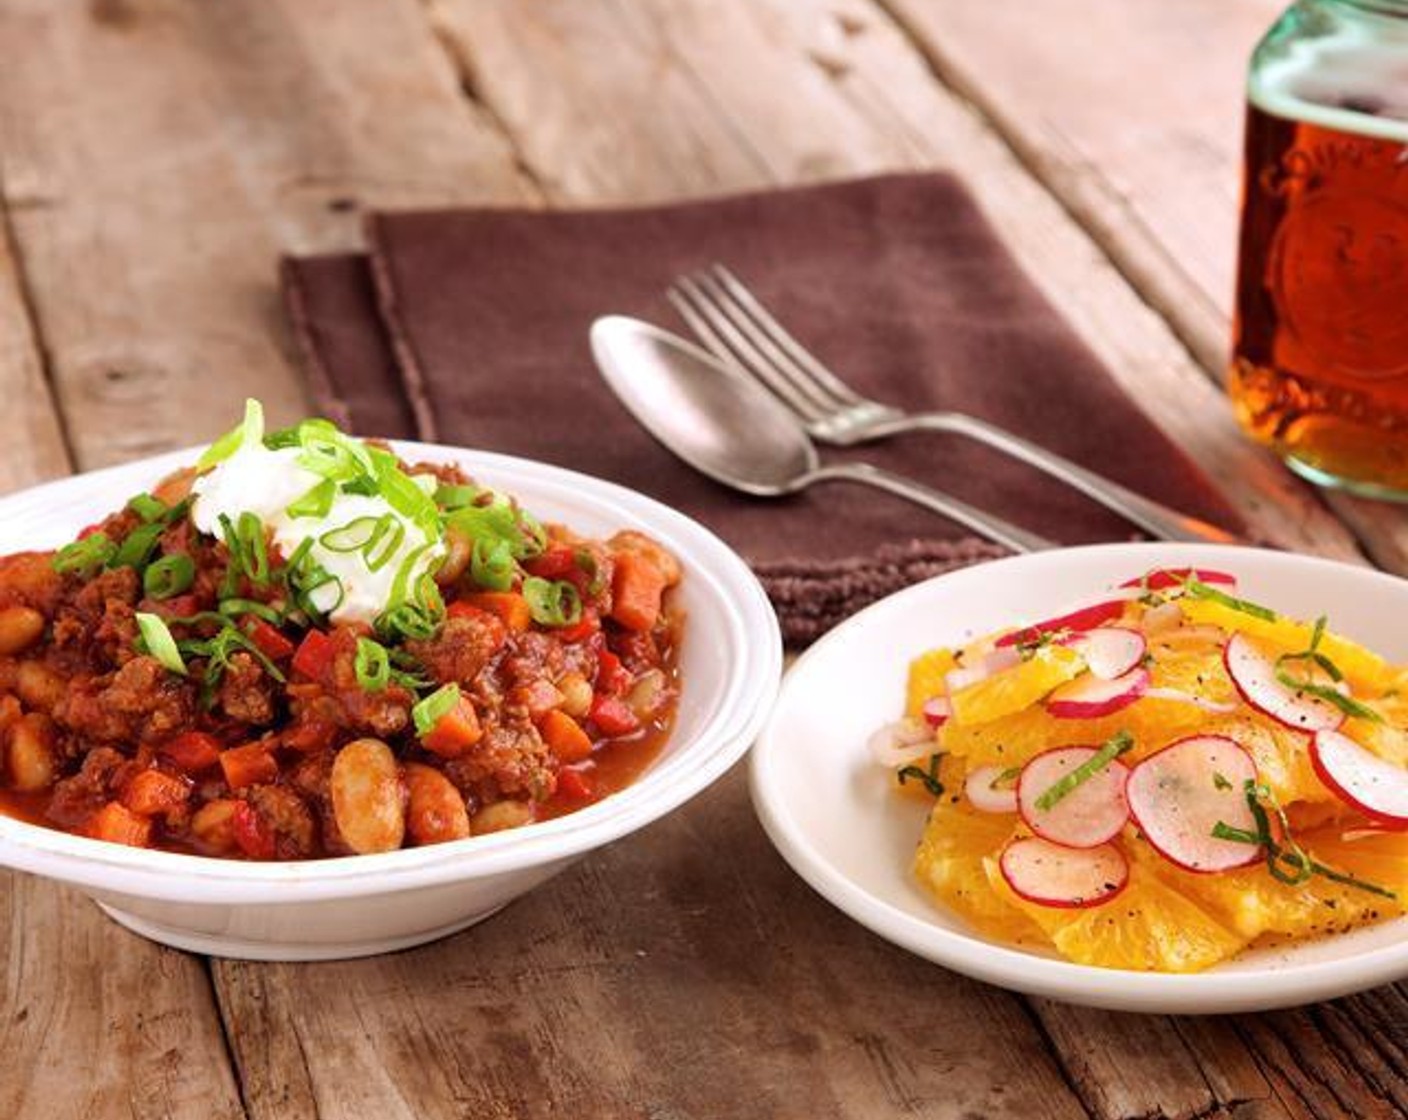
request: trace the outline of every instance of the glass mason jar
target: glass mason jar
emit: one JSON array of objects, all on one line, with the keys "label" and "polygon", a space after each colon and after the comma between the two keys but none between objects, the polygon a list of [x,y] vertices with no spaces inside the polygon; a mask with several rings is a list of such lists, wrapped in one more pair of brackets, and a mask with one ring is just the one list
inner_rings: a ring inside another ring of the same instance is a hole
[{"label": "glass mason jar", "polygon": [[1241,231],[1229,389],[1239,422],[1249,433],[1277,450],[1296,471],[1317,482],[1408,501],[1408,0],[1299,0],[1274,25],[1253,53],[1248,86]]}]

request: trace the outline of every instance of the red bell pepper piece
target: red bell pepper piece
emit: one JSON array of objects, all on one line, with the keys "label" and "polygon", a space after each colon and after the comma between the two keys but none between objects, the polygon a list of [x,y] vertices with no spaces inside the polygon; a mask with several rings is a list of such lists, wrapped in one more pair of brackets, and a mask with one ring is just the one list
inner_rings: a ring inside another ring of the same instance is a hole
[{"label": "red bell pepper piece", "polygon": [[276,853],[274,832],[247,801],[240,800],[235,803],[232,819],[232,830],[235,841],[243,853],[250,859],[263,860],[273,859]]},{"label": "red bell pepper piece", "polygon": [[295,644],[277,628],[265,620],[252,615],[244,617],[242,625],[245,633],[264,655],[274,661],[282,660],[295,652]]},{"label": "red bell pepper piece", "polygon": [[598,693],[594,698],[590,711],[590,718],[605,735],[613,737],[629,734],[639,729],[639,721],[628,705],[618,697]]},{"label": "red bell pepper piece", "polygon": [[310,628],[294,655],[292,665],[294,670],[313,680],[324,680],[329,671],[333,661],[335,650],[333,641],[325,632]]}]

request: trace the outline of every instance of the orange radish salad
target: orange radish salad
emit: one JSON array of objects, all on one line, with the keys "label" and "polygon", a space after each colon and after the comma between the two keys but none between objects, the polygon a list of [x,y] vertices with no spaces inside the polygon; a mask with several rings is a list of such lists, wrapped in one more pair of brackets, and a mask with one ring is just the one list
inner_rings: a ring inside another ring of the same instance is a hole
[{"label": "orange radish salad", "polygon": [[1219,571],[1159,568],[1057,616],[982,637],[961,648],[927,650],[910,664],[904,718],[875,732],[868,745],[877,762],[893,771],[899,791],[934,801],[913,867],[926,890],[988,937],[1054,951],[1081,964],[1150,971],[1191,972],[1208,968],[1249,946],[1342,932],[1408,911],[1408,671],[1331,630],[1325,618],[1301,621],[1239,597],[1235,576]]}]

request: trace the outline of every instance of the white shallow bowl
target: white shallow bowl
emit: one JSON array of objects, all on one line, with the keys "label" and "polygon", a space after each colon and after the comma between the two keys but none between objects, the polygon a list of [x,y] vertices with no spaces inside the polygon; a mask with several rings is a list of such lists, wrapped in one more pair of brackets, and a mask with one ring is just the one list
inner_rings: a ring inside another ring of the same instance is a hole
[{"label": "white shallow bowl", "polygon": [[924,894],[908,870],[927,812],[918,799],[895,797],[888,774],[871,760],[864,744],[871,731],[901,714],[908,661],[933,646],[956,644],[1004,625],[1048,617],[1066,605],[1157,566],[1218,568],[1237,574],[1244,596],[1306,619],[1328,613],[1332,626],[1394,660],[1408,660],[1408,582],[1363,568],[1284,553],[1221,546],[1127,544],[1075,548],[1007,559],[948,574],[896,594],[853,617],[813,646],[788,672],[775,710],[751,757],[752,792],[762,823],[783,856],[819,892],[843,911],[889,941],[961,973],[1019,991],[1101,1008],[1160,1013],[1214,1013],[1268,1009],[1330,998],[1408,977],[1408,918],[1291,948],[1255,950],[1200,975],[1153,974],[1085,966],[988,941]]},{"label": "white shallow bowl", "polygon": [[[487,916],[598,847],[622,837],[680,806],[723,774],[748,749],[775,696],[782,666],[778,624],[763,591],[743,561],[714,535],[683,515],[625,488],[569,471],[505,456],[416,443],[397,443],[397,451],[408,460],[459,463],[475,480],[514,495],[542,520],[562,522],[587,535],[604,536],[623,528],[640,528],[679,555],[687,573],[678,593],[687,618],[681,661],[682,693],[674,731],[659,759],[633,785],[571,815],[524,828],[430,847],[337,859],[281,863],[242,862],[128,848],[0,817],[0,864],[72,884],[90,895],[115,920],[154,940],[203,953],[266,960],[305,960],[355,957],[406,947],[447,935]],[[38,487],[0,500],[0,553],[59,545],[200,452],[187,450]]]}]

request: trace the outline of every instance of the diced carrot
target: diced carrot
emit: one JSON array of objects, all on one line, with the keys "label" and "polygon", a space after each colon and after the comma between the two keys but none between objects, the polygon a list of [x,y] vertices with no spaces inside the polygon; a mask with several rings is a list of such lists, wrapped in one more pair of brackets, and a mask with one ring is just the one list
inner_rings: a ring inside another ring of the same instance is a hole
[{"label": "diced carrot", "polygon": [[467,604],[487,611],[498,616],[509,630],[518,633],[526,632],[531,627],[532,617],[528,602],[522,595],[512,592],[479,592],[464,596],[461,601]]},{"label": "diced carrot", "polygon": [[295,652],[295,644],[277,628],[263,619],[253,616],[246,616],[242,623],[244,631],[262,653],[272,660],[282,660]]},{"label": "diced carrot", "polygon": [[628,734],[637,730],[640,726],[639,721],[628,705],[618,697],[601,694],[597,694],[593,701],[590,713],[590,719],[605,735],[614,737]]},{"label": "diced carrot", "polygon": [[612,602],[611,617],[627,629],[635,631],[647,631],[653,628],[659,617],[663,593],[666,585],[665,575],[655,563],[642,553],[624,552],[616,554],[612,582]]},{"label": "diced carrot", "polygon": [[231,821],[234,840],[243,853],[251,859],[272,859],[275,854],[275,833],[253,807],[246,800],[237,800],[234,805]]},{"label": "diced carrot", "polygon": [[557,778],[557,792],[566,798],[578,801],[594,800],[596,793],[594,786],[581,771],[570,769],[564,769],[559,772]]},{"label": "diced carrot", "polygon": [[106,804],[89,818],[82,830],[86,835],[95,839],[137,847],[149,847],[152,825],[150,819],[135,814],[119,802],[113,801]]},{"label": "diced carrot", "polygon": [[195,774],[213,765],[220,759],[221,746],[214,736],[198,731],[187,731],[177,735],[159,748],[158,752],[187,774]]},{"label": "diced carrot", "polygon": [[570,716],[558,710],[552,710],[544,716],[539,726],[540,732],[544,741],[562,763],[580,762],[592,754],[592,741],[583,728]]},{"label": "diced carrot", "polygon": [[292,666],[294,670],[315,681],[323,680],[330,668],[335,654],[335,647],[330,637],[324,632],[310,628],[293,657]]},{"label": "diced carrot", "polygon": [[262,743],[252,743],[222,751],[219,760],[226,782],[232,790],[239,790],[251,785],[273,782],[279,771],[278,763],[268,748]]},{"label": "diced carrot", "polygon": [[128,782],[122,791],[120,799],[123,805],[134,813],[147,817],[164,815],[185,804],[191,794],[191,785],[189,780],[154,769],[148,769],[137,774]]},{"label": "diced carrot", "polygon": [[440,717],[427,734],[421,736],[421,744],[428,750],[442,757],[453,758],[463,754],[481,738],[482,730],[476,713],[468,699],[461,697],[455,707]]}]

